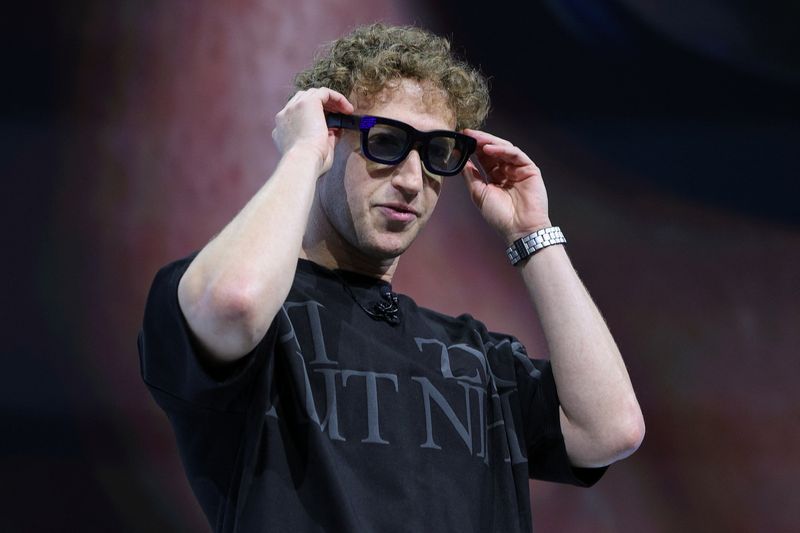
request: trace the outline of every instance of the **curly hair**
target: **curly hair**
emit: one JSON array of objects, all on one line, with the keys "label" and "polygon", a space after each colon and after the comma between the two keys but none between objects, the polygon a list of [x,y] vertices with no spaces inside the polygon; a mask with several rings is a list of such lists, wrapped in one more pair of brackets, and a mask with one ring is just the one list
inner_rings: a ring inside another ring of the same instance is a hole
[{"label": "curly hair", "polygon": [[376,23],[358,27],[348,34],[323,47],[311,67],[297,74],[294,80],[294,88],[298,90],[320,87],[328,87],[347,96],[354,92],[360,97],[373,97],[385,89],[394,87],[402,79],[410,79],[423,83],[431,83],[433,87],[443,91],[456,120],[456,129],[479,128],[483,123],[489,111],[490,101],[487,81],[481,73],[452,54],[450,42],[446,39],[414,26],[392,26]]}]

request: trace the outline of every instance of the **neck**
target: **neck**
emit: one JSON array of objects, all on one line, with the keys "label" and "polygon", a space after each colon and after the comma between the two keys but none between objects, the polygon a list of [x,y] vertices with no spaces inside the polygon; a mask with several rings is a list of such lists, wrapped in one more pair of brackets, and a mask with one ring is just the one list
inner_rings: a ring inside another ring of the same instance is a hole
[{"label": "neck", "polygon": [[399,261],[399,257],[383,259],[369,256],[347,241],[340,234],[330,223],[327,217],[315,200],[303,239],[300,257],[314,262],[331,270],[344,270],[354,272],[386,281],[390,283]]}]

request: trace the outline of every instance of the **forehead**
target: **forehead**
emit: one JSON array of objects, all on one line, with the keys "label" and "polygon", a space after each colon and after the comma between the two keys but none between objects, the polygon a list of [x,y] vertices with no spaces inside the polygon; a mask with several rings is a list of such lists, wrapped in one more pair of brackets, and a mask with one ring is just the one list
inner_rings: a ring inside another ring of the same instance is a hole
[{"label": "forehead", "polygon": [[437,129],[453,129],[455,125],[455,115],[449,106],[446,93],[429,82],[420,82],[415,80],[401,79],[388,86],[378,93],[373,95],[351,95],[351,102],[355,105],[356,114],[369,114],[403,121],[422,131]]}]

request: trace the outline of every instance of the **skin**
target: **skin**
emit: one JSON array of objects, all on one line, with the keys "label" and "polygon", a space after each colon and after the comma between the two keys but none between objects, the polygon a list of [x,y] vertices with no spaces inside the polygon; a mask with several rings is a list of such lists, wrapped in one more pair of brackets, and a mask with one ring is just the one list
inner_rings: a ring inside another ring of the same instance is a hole
[{"label": "skin", "polygon": [[[442,177],[425,172],[418,152],[414,149],[402,163],[391,166],[372,162],[361,153],[360,133],[352,130],[337,131],[338,137],[332,168],[320,178],[309,225],[303,240],[303,256],[327,267],[358,271],[390,281],[400,256],[411,244],[432,215],[442,188]],[[396,87],[378,95],[367,105],[356,103],[355,113],[388,117],[402,121],[420,130],[453,129],[455,120],[446,103],[446,96],[434,88],[405,80]]]},{"label": "skin", "polygon": [[[394,167],[369,162],[360,152],[357,133],[326,128],[324,111],[378,115],[401,120],[420,130],[451,129],[455,122],[441,94],[428,84],[403,80],[368,102],[351,101],[335,91],[324,88],[298,92],[277,115],[273,139],[283,155],[273,175],[240,212],[196,257],[179,283],[178,298],[182,310],[209,364],[229,364],[250,352],[262,338],[288,294],[299,256],[327,267],[351,270],[390,281],[401,256],[429,220],[441,191],[442,179],[426,174],[415,151]],[[569,458],[575,466],[604,466],[635,452],[644,437],[644,421],[621,356],[603,319],[572,266],[563,245],[544,248],[523,263],[519,269],[541,321],[548,345],[561,406],[561,425]],[[466,130],[478,143],[476,154],[489,179],[487,184],[471,162],[464,171],[464,180],[474,202],[486,221],[507,243],[551,224],[542,172],[523,151],[505,139],[477,130]]]}]

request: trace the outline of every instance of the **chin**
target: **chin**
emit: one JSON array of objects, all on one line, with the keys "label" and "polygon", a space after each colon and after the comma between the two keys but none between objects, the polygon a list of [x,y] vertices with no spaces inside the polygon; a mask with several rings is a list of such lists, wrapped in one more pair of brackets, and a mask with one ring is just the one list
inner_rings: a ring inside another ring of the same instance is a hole
[{"label": "chin", "polygon": [[391,239],[386,237],[388,236],[383,235],[369,242],[365,242],[361,247],[362,251],[368,256],[383,260],[390,259],[395,259],[401,255],[406,251],[413,241],[415,236],[404,236],[400,239],[398,235],[394,234]]}]

